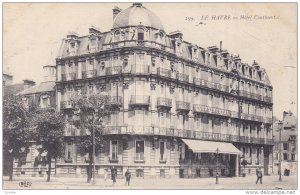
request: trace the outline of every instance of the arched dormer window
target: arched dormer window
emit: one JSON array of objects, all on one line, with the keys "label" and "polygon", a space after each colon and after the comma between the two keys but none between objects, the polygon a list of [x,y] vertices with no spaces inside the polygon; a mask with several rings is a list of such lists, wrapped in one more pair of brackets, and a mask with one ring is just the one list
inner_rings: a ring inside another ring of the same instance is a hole
[{"label": "arched dormer window", "polygon": [[40,107],[42,108],[46,108],[50,107],[50,96],[48,95],[41,95],[40,98]]},{"label": "arched dormer window", "polygon": [[144,30],[142,29],[138,29],[138,41],[143,41],[144,39]]},{"label": "arched dormer window", "polygon": [[121,35],[119,30],[116,30],[114,34],[114,38],[115,42],[116,42],[120,41],[120,37]]}]

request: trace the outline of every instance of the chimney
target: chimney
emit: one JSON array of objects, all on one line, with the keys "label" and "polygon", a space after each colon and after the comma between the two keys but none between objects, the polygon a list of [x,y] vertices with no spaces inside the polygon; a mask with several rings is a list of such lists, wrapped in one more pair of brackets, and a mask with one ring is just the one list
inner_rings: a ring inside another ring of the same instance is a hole
[{"label": "chimney", "polygon": [[113,9],[113,18],[114,20],[118,13],[120,13],[122,11],[119,7],[115,6]]},{"label": "chimney", "polygon": [[31,80],[27,79],[25,79],[24,81],[23,79],[24,89],[27,89],[35,85],[35,82]]},{"label": "chimney", "polygon": [[56,80],[56,66],[46,65],[47,66],[43,66],[44,78],[44,82],[55,82]]}]

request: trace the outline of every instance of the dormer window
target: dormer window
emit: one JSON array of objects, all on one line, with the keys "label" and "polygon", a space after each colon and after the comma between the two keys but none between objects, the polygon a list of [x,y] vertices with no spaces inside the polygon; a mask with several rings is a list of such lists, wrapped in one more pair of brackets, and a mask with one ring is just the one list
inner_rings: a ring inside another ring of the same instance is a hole
[{"label": "dormer window", "polygon": [[138,39],[139,41],[143,41],[144,39],[144,31],[141,29],[139,29],[138,32]]},{"label": "dormer window", "polygon": [[128,58],[125,58],[123,62],[123,66],[127,66],[128,64]]},{"label": "dormer window", "polygon": [[118,29],[116,32],[115,30],[114,39],[116,42],[119,41],[120,41],[120,32]]},{"label": "dormer window", "polygon": [[40,106],[41,108],[45,108],[50,107],[50,96],[48,95],[42,95],[40,98]]},{"label": "dormer window", "polygon": [[70,42],[71,48],[73,48],[75,47],[75,43],[73,41],[71,44]]}]

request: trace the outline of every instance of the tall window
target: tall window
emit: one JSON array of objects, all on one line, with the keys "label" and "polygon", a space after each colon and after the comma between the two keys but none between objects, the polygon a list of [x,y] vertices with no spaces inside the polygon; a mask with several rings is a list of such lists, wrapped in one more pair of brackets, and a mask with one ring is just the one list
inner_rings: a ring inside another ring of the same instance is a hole
[{"label": "tall window", "polygon": [[288,150],[288,145],[289,144],[285,143],[283,145],[283,150]]},{"label": "tall window", "polygon": [[179,143],[178,148],[179,156],[179,160],[183,160],[183,148],[182,143]]},{"label": "tall window", "polygon": [[136,160],[144,160],[144,141],[136,141]]},{"label": "tall window", "polygon": [[294,161],[295,161],[295,154],[291,154],[291,160]]},{"label": "tall window", "polygon": [[118,141],[111,141],[111,159],[113,160],[117,160],[118,158]]},{"label": "tall window", "polygon": [[144,31],[141,29],[139,29],[138,32],[138,40],[144,40]]},{"label": "tall window", "polygon": [[288,160],[288,154],[287,153],[283,153],[283,160]]},{"label": "tall window", "polygon": [[160,160],[164,160],[165,147],[165,143],[164,142],[160,142]]}]

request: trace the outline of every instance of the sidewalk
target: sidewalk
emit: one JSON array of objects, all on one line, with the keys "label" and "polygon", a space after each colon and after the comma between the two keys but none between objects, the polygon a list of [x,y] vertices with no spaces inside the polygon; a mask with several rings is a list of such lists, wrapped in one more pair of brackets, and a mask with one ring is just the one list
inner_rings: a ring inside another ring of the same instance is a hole
[{"label": "sidewalk", "polygon": [[[90,183],[86,183],[86,178],[82,177],[78,178],[52,177],[50,182],[46,182],[46,177],[41,178],[37,177],[24,178],[20,177],[15,177],[13,181],[8,181],[8,178],[3,177],[3,189],[74,189],[239,189],[243,190],[250,189],[276,189],[293,190],[297,189],[297,176],[282,177],[282,182],[278,182],[278,176],[263,176],[263,184],[255,184],[256,180],[256,176],[254,175],[252,176],[243,177],[225,178],[219,178],[219,184],[215,184],[215,178],[180,179],[131,179],[131,186],[125,186],[125,179],[119,179],[113,188],[112,182],[109,178],[106,182],[103,179],[97,178],[95,184]],[[31,182],[31,187],[20,187],[19,183],[26,180]]]}]

